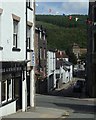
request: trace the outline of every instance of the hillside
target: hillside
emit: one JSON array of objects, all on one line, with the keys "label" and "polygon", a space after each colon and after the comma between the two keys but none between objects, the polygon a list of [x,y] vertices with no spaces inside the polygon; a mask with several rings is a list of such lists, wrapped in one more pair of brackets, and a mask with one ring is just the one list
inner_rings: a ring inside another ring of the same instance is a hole
[{"label": "hillside", "polygon": [[[51,48],[56,48],[62,50],[69,48],[74,42],[79,44],[81,48],[82,47],[86,47],[87,43],[87,27],[86,22],[87,16],[81,15],[75,16],[75,15],[72,16],[72,20],[69,20],[69,16],[62,16],[56,15],[58,16],[48,15],[37,15],[36,18],[36,26],[39,26],[39,28],[42,24],[43,28],[46,28],[47,34],[48,48],[53,47]],[[77,21],[75,21],[75,18],[77,17],[80,19]]]}]

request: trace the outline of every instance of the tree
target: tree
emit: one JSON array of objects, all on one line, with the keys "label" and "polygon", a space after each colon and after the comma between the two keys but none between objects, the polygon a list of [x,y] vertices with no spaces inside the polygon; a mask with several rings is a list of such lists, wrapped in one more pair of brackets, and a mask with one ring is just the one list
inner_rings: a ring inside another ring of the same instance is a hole
[{"label": "tree", "polygon": [[73,63],[74,65],[77,64],[77,59],[75,55],[72,51],[72,48],[69,47],[66,51],[66,53],[69,57],[69,62]]}]

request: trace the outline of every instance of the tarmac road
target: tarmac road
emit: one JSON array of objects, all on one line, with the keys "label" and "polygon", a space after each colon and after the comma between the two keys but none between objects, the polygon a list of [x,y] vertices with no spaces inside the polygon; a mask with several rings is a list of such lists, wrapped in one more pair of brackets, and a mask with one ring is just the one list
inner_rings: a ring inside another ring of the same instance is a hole
[{"label": "tarmac road", "polygon": [[51,108],[62,109],[68,112],[69,114],[68,118],[88,118],[92,119],[90,118],[95,118],[96,108],[95,104],[94,106],[94,101],[92,98],[91,100],[87,99],[83,99],[68,97],[53,96],[45,95],[36,95],[36,102],[37,106],[39,106]]},{"label": "tarmac road", "polygon": [[94,99],[87,98],[85,95],[84,91],[81,93],[77,93],[73,92],[73,87],[75,82],[79,79],[81,78],[76,78],[71,82],[62,86],[62,88],[57,89],[53,91],[48,95],[43,95],[37,94],[36,97],[36,105],[38,106],[42,106],[47,108],[47,107],[59,109],[62,109],[68,112],[69,114],[68,118],[95,118],[96,108],[96,98],[94,102]]}]

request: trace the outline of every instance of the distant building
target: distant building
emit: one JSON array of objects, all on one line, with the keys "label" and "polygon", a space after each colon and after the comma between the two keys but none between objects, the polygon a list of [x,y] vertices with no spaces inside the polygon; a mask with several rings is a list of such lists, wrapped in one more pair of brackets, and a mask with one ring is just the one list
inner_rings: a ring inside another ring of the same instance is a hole
[{"label": "distant building", "polygon": [[87,60],[87,64],[86,62],[87,68],[87,73],[86,77],[87,81],[86,85],[87,83],[86,87],[87,91],[87,95],[89,95],[91,97],[96,97],[96,0],[95,2],[91,2],[91,0],[90,0],[89,7],[89,18],[88,20],[92,22],[90,22],[92,24],[89,24],[89,22],[88,23],[88,47]]},{"label": "distant building", "polygon": [[47,91],[47,81],[46,76],[47,78],[46,74],[47,75],[46,67],[47,63],[47,43],[46,34],[46,30],[43,29],[42,26],[37,28],[35,28],[35,43],[34,41],[35,47],[35,59],[36,65],[35,70],[35,74],[36,84],[35,82],[36,88],[36,92],[39,93],[43,93]]},{"label": "distant building", "polygon": [[54,89],[57,88],[63,87],[62,86],[63,82],[64,84],[70,82],[72,80],[73,74],[73,65],[67,60],[69,60],[67,55],[66,55],[65,51],[55,50],[51,50],[53,49],[49,50],[48,49],[47,56],[47,77],[48,81],[47,82],[48,88],[48,92],[49,92]]},{"label": "distant building", "polygon": [[87,52],[87,48],[80,48],[78,44],[74,43],[72,49],[72,50],[75,55],[78,61],[79,59],[79,58],[82,54],[86,54]]},{"label": "distant building", "polygon": [[73,66],[69,61],[68,57],[65,52],[66,51],[58,51],[60,50],[56,51],[56,73],[55,71],[56,75],[56,79],[58,80],[59,78],[59,86],[63,85],[62,84],[62,83],[66,83],[71,81],[73,76]]},{"label": "distant building", "polygon": [[55,50],[48,50],[47,53],[47,78],[48,92],[49,92],[54,89],[56,88],[56,74],[55,76],[56,68],[56,54]]}]

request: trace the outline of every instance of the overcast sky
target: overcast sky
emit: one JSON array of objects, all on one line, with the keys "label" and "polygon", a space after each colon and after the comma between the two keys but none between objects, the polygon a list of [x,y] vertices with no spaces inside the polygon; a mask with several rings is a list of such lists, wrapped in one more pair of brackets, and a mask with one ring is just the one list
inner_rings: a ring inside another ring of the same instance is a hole
[{"label": "overcast sky", "polygon": [[[52,1],[56,1],[54,2],[51,1],[53,0],[49,1],[51,0],[45,0],[48,2],[43,2],[43,0],[41,0],[41,2],[37,0],[36,5],[36,14],[54,14],[54,15],[58,14],[62,15],[63,14],[69,15],[70,14],[88,14],[88,7],[89,5],[88,0],[65,0],[67,1],[63,0],[59,0],[57,1],[55,0]],[[59,1],[60,1],[61,2],[57,2]]]}]

